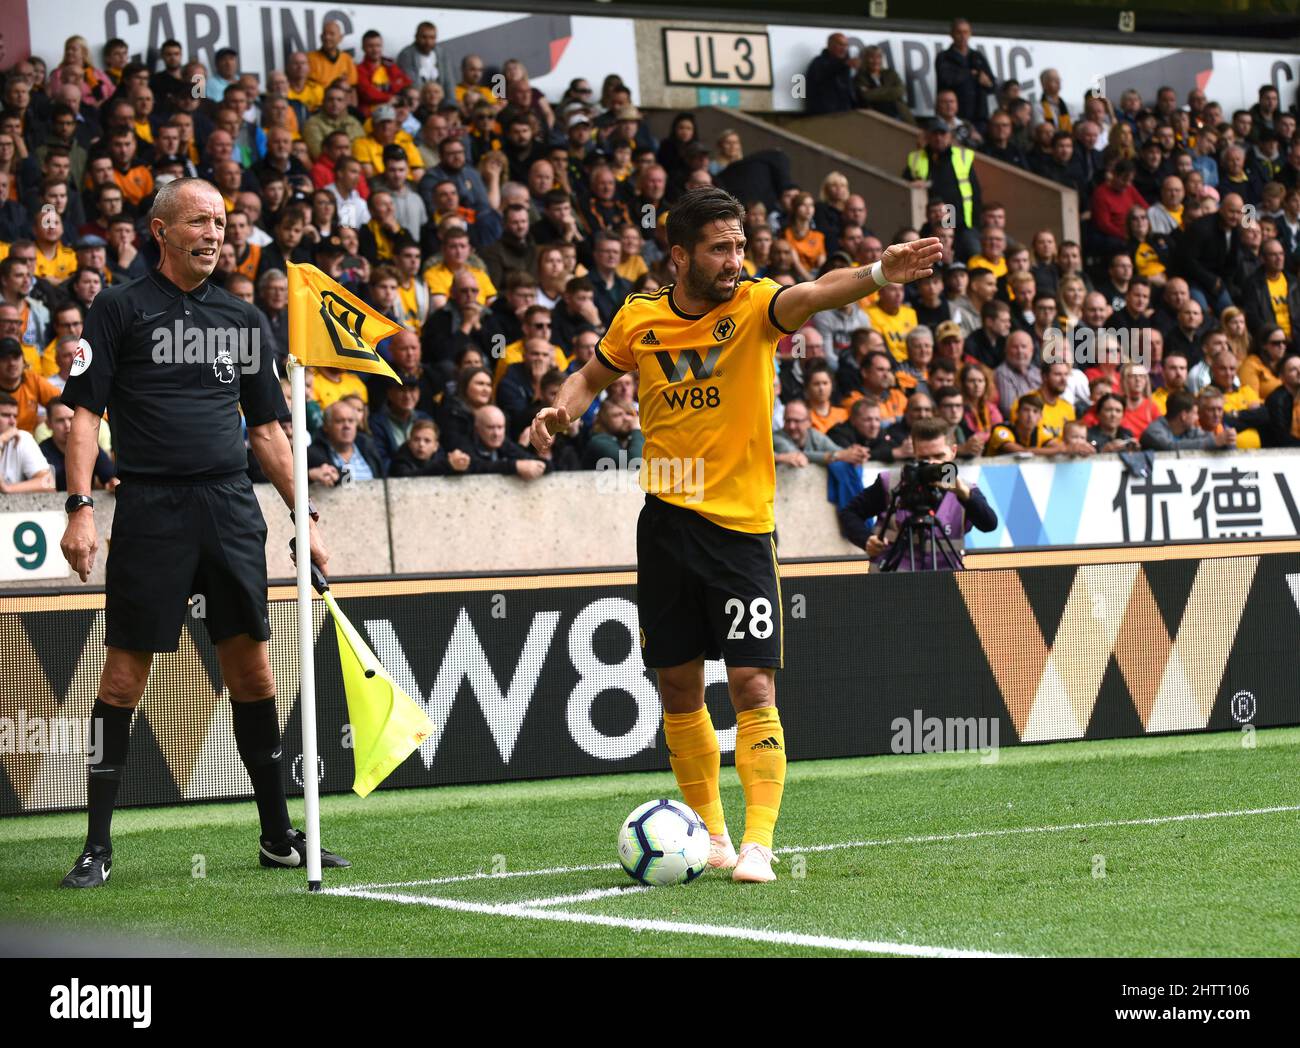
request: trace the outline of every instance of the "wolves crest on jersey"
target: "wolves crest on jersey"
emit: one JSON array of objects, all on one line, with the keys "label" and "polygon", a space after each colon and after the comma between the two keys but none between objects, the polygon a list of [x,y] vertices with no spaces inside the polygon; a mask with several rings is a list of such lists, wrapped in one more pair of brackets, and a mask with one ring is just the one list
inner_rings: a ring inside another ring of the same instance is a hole
[{"label": "wolves crest on jersey", "polygon": [[[645,444],[641,477],[642,487],[667,502],[689,508],[721,526],[742,532],[765,533],[774,530],[775,468],[772,445],[776,342],[788,332],[778,326],[772,306],[783,287],[772,280],[742,278],[732,299],[696,316],[681,311],[671,298],[671,284],[655,293],[629,295],[595,350],[599,360],[612,370],[640,372],[639,400]],[[684,477],[702,479],[700,487],[685,491],[672,483]]]}]

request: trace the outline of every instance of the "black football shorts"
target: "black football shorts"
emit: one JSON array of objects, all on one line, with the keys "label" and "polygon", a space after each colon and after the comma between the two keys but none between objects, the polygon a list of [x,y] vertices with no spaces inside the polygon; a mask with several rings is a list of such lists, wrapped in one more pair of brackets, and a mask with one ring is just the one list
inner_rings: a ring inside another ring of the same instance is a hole
[{"label": "black football shorts", "polygon": [[267,528],[252,486],[245,473],[217,483],[155,483],[134,478],[124,480],[118,488],[106,569],[106,645],[139,651],[174,652],[178,647],[180,630],[187,614],[203,622],[213,644],[244,633],[259,641],[269,639],[265,547]]},{"label": "black football shorts", "polygon": [[723,658],[729,667],[781,667],[783,660],[782,607],[774,535],[744,533],[725,528],[689,509],[673,505],[649,494],[638,521],[637,545],[638,557],[637,599],[643,659],[648,668],[668,668],[689,662],[702,655],[707,659]]}]

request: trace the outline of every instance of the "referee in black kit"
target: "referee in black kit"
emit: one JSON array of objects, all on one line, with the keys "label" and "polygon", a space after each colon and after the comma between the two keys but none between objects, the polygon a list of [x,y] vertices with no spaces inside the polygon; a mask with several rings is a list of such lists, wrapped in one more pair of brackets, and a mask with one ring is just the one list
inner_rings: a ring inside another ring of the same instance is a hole
[{"label": "referee in black kit", "polygon": [[[263,356],[254,337],[260,325],[256,310],[209,282],[224,238],[226,213],[222,196],[211,182],[182,177],[158,190],[148,221],[162,255],[159,267],[145,277],[104,290],[92,305],[62,399],[75,410],[66,453],[68,523],[60,548],[84,583],[98,548],[90,491],[101,415],[107,408],[120,477],[111,546],[106,567],[106,656],[93,715],[102,729],[102,757],[88,768],[88,831],[84,851],[62,883],[66,887],[98,887],[108,881],[111,868],[110,820],[127,759],[131,717],[146,687],[154,652],[176,652],[190,594],[204,595],[208,635],[216,647],[224,683],[230,692],[237,749],[253,784],[261,826],[259,861],[268,868],[305,865],[305,835],[290,825],[281,770],[281,741],[267,646],[266,526],[248,476],[240,409],[259,465],[289,507],[293,505],[292,450],[277,420],[288,412],[269,351]],[[329,556],[314,521],[311,528],[311,559],[323,568]],[[322,849],[322,867],[344,867],[350,862]]]}]

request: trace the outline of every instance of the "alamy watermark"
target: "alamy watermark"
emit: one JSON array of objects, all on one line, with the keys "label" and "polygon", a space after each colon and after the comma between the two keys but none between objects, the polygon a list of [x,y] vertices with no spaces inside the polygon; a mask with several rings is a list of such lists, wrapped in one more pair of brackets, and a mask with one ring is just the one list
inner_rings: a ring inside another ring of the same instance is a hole
[{"label": "alamy watermark", "polygon": [[625,493],[641,490],[658,494],[683,494],[687,503],[703,502],[705,486],[705,464],[703,458],[682,458],[655,456],[647,459],[637,456],[630,456],[621,449],[616,457],[604,457],[597,462],[595,472],[596,489],[599,494]]},{"label": "alamy watermark", "polygon": [[244,374],[258,373],[261,360],[261,328],[188,326],[178,319],[172,325],[155,328],[150,336],[153,343],[151,354],[153,362],[160,365],[181,364],[204,364],[212,368],[215,380],[223,385],[234,382],[236,368]]},{"label": "alamy watermark", "polygon": [[1042,358],[1044,365],[1061,362],[1081,367],[1110,362],[1139,364],[1148,368],[1154,365],[1151,328],[1104,327],[1094,328],[1079,324],[1070,334],[1053,327],[1042,333]]},{"label": "alamy watermark", "polygon": [[20,708],[16,717],[0,717],[0,755],[38,754],[51,755],[86,755],[88,764],[100,764],[103,751],[103,726],[100,720],[92,717],[53,717],[29,716],[24,708]]},{"label": "alamy watermark", "polygon": [[1000,737],[1000,723],[996,717],[926,717],[921,709],[913,709],[911,718],[900,716],[892,720],[891,753],[908,754],[953,751],[977,751],[981,754],[980,763],[988,764],[997,763]]}]

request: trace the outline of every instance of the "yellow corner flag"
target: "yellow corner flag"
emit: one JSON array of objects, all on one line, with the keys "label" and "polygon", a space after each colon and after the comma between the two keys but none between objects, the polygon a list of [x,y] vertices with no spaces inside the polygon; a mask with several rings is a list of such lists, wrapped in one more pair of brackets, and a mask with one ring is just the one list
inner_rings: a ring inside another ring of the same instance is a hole
[{"label": "yellow corner flag", "polygon": [[401,764],[436,728],[424,710],[395,684],[382,665],[340,610],[331,592],[327,590],[323,595],[335,623],[350,721],[355,765],[354,792],[364,798]]},{"label": "yellow corner flag", "polygon": [[403,328],[397,323],[377,312],[315,266],[289,262],[288,266],[289,296],[289,352],[301,365],[329,367],[387,375],[396,380],[398,376],[374,349],[377,344]]}]

